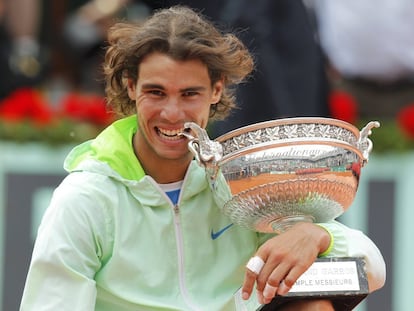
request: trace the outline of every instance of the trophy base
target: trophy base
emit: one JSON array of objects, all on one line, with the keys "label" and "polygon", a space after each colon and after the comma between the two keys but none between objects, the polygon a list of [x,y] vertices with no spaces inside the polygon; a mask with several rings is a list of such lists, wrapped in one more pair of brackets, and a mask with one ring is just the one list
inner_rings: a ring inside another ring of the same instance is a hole
[{"label": "trophy base", "polygon": [[316,260],[314,264],[299,278],[287,295],[283,296],[277,296],[268,304],[260,306],[256,311],[274,311],[279,309],[277,308],[292,301],[322,299],[331,301],[336,311],[349,311],[354,309],[369,293],[367,277],[364,268],[364,262],[362,258],[322,258]]}]

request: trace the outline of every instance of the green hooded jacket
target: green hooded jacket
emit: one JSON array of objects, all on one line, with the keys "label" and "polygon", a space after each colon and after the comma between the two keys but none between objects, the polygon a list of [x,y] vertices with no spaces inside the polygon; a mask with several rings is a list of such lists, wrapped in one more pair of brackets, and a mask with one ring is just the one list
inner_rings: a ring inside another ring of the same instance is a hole
[{"label": "green hooded jacket", "polygon": [[[136,116],[117,121],[106,129],[95,139],[84,143],[74,148],[65,160],[65,168],[70,173],[56,189],[39,229],[28,274],[20,311],[75,311],[202,310],[235,310],[233,295],[242,284],[245,272],[245,264],[269,235],[256,233],[235,225],[221,212],[209,186],[204,169],[193,161],[188,168],[177,204],[173,204],[155,181],[145,173],[133,151],[132,138],[137,129]],[[334,238],[328,255],[339,256],[350,256],[352,251],[347,245],[349,239],[348,228],[336,222],[324,224]],[[356,250],[367,256],[365,244]]]}]

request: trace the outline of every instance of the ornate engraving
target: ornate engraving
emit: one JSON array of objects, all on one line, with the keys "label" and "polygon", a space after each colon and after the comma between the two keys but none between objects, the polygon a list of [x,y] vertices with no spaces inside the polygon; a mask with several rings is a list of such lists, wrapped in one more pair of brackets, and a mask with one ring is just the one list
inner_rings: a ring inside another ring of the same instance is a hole
[{"label": "ornate engraving", "polygon": [[295,139],[310,139],[314,140],[319,138],[337,140],[347,143],[357,148],[358,148],[358,139],[356,135],[348,129],[339,127],[334,125],[324,124],[317,124],[305,123],[303,124],[280,125],[258,129],[250,132],[242,133],[239,135],[228,139],[221,142],[223,147],[223,155],[227,155],[247,147],[253,146],[271,141],[275,142],[284,140]]}]

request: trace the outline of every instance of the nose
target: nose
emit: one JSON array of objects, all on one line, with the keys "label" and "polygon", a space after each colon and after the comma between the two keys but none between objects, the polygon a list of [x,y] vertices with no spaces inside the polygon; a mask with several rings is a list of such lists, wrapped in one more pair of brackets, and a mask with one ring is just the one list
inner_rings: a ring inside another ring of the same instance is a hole
[{"label": "nose", "polygon": [[181,106],[180,108],[179,100],[175,98],[168,98],[168,99],[165,103],[165,104],[162,108],[161,113],[161,117],[167,120],[172,123],[179,121],[183,119],[184,112],[182,108]]}]

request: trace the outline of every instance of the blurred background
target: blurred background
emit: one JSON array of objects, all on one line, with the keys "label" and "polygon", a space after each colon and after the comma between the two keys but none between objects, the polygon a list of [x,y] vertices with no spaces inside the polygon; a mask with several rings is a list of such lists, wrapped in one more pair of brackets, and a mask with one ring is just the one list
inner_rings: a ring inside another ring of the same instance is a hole
[{"label": "blurred background", "polygon": [[105,36],[107,28],[118,20],[142,21],[155,9],[181,3],[199,9],[222,29],[236,32],[253,53],[256,60],[256,71],[237,91],[238,109],[226,120],[210,125],[209,130],[213,137],[250,123],[286,117],[311,116],[333,117],[352,123],[360,129],[369,121],[378,120],[382,124],[370,136],[374,144],[368,165],[363,168],[359,189],[354,203],[340,220],[352,227],[362,230],[379,246],[386,260],[388,273],[386,286],[366,299],[356,309],[363,311],[412,311],[410,296],[414,289],[412,260],[414,253],[411,240],[414,236],[414,206],[411,194],[414,187],[414,2],[410,0],[255,0],[144,1],[120,0],[0,0],[0,311],[18,310],[37,227],[54,189],[65,176],[62,166],[66,154],[77,143],[92,138],[116,118],[106,110],[101,66],[105,49]]}]

